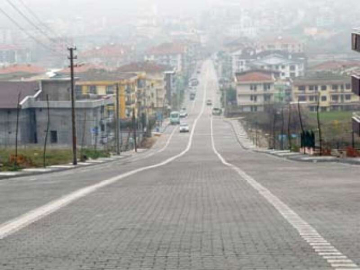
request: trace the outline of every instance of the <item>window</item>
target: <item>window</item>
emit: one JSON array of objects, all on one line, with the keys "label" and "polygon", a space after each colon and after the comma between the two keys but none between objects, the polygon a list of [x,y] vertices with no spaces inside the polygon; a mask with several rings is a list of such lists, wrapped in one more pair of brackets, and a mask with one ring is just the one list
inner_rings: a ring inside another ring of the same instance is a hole
[{"label": "window", "polygon": [[351,100],[351,95],[345,95],[345,100]]},{"label": "window", "polygon": [[285,65],[282,65],[281,68],[284,69],[285,69]]},{"label": "window", "polygon": [[306,96],[299,96],[298,99],[300,101],[306,101]]},{"label": "window", "polygon": [[290,76],[291,78],[295,78],[296,77],[296,73],[292,72],[291,71]]},{"label": "window", "polygon": [[89,93],[92,94],[96,94],[97,92],[97,87],[93,85],[92,84],[89,88]]},{"label": "window", "polygon": [[50,131],[50,142],[56,144],[54,143],[58,143],[58,138],[57,131]]},{"label": "window", "polygon": [[300,91],[305,91],[306,89],[306,87],[304,86],[299,86],[298,89]]},{"label": "window", "polygon": [[80,97],[82,94],[82,86],[80,85],[75,85],[75,95],[76,97]]},{"label": "window", "polygon": [[114,85],[110,85],[106,87],[106,94],[111,95],[109,94],[114,94],[115,92],[115,86]]},{"label": "window", "polygon": [[251,112],[257,112],[257,106],[251,106]]},{"label": "window", "polygon": [[336,95],[334,95],[331,97],[332,101],[338,101],[338,96]]},{"label": "window", "polygon": [[257,102],[257,96],[253,95],[251,95],[250,98],[251,101]]},{"label": "window", "polygon": [[323,91],[327,90],[327,86],[326,85],[322,85],[321,88],[322,92]]},{"label": "window", "polygon": [[271,88],[271,84],[264,84],[263,87],[264,91],[272,89]]},{"label": "window", "polygon": [[309,99],[309,101],[314,101],[315,99],[315,97],[314,96],[310,96]]},{"label": "window", "polygon": [[252,90],[256,91],[257,89],[257,85],[253,84],[251,85],[250,86],[250,90]]},{"label": "window", "polygon": [[271,101],[271,95],[264,95],[264,101],[267,102]]},{"label": "window", "polygon": [[321,96],[321,101],[327,101],[327,97],[325,96]]},{"label": "window", "polygon": [[344,90],[345,89],[344,85],[340,85],[341,90]]},{"label": "window", "polygon": [[291,65],[290,68],[291,71],[295,71],[296,67],[293,65]]},{"label": "window", "polygon": [[346,84],[346,89],[351,89],[351,84]]},{"label": "window", "polygon": [[101,131],[101,132],[105,132],[105,125],[103,124],[102,123],[100,127]]},{"label": "window", "polygon": [[314,90],[314,86],[312,85],[310,85],[309,88],[309,90],[313,91]]},{"label": "window", "polygon": [[338,90],[338,85],[332,85],[332,90]]}]

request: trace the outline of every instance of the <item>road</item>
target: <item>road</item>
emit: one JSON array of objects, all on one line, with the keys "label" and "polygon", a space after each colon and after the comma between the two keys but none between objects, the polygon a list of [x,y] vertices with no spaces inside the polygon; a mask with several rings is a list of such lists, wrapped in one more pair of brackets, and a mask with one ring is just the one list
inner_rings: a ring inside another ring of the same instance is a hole
[{"label": "road", "polygon": [[203,66],[196,101],[188,106],[188,121],[192,131],[188,134],[180,134],[177,126],[171,126],[152,149],[125,160],[69,171],[37,176],[5,180],[0,182],[0,258],[0,269],[8,270],[31,269],[41,270],[116,269],[284,269],[360,269],[360,195],[359,167],[330,163],[312,164],[289,161],[243,149],[238,143],[230,125],[220,117],[212,117],[210,107],[204,103],[209,97],[218,103],[217,78],[211,62],[207,61]]}]

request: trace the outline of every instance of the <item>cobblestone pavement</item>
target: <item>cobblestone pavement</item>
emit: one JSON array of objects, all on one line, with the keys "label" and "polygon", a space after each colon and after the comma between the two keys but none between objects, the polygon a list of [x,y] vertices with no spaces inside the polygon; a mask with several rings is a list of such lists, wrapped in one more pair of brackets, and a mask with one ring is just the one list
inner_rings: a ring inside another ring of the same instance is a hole
[{"label": "cobblestone pavement", "polygon": [[[162,152],[155,153],[165,146],[173,130],[169,128],[168,133],[154,149],[132,160],[75,171],[70,174],[52,174],[50,180],[44,175],[33,181],[25,179],[0,182],[0,219],[4,222],[55,199],[83,187],[95,184],[120,174],[129,172],[140,167],[153,165],[179,154],[187,147],[188,140],[192,138],[192,143],[187,151],[170,162],[129,176],[98,189],[48,215],[40,217],[34,222],[0,240],[0,270],[97,269],[260,269],[284,270],[327,269],[359,269],[354,265],[337,258],[337,264],[331,264],[314,249],[269,201],[256,190],[234,170],[224,165],[213,151],[210,108],[206,107],[201,117],[196,122],[196,116],[201,110],[202,101],[212,96],[216,89],[215,77],[210,64],[204,63],[201,83],[193,115],[189,115],[189,123],[197,124],[194,134],[180,134],[176,130],[168,145]],[[321,235],[355,263],[359,263],[359,197],[356,193],[359,186],[357,181],[358,169],[342,165],[296,163],[241,149],[231,127],[220,118],[214,118],[214,143],[219,153],[229,162],[240,168],[269,190],[318,231]],[[207,97],[203,95],[202,89],[207,89]],[[150,158],[145,156],[154,153]]]}]

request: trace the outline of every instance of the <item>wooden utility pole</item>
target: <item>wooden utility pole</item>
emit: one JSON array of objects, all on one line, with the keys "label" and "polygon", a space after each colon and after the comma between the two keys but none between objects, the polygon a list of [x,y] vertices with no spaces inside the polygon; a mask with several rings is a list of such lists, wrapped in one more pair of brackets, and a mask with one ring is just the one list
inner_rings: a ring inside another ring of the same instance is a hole
[{"label": "wooden utility pole", "polygon": [[46,165],[46,152],[48,137],[48,135],[50,127],[50,112],[49,99],[49,95],[46,95],[47,105],[47,127],[44,142],[43,160],[43,166],[45,169]]},{"label": "wooden utility pole", "polygon": [[21,92],[18,93],[17,108],[16,124],[15,141],[15,168],[18,164],[17,162],[18,160],[18,142],[19,124],[19,119],[21,107],[20,102],[21,96]]},{"label": "wooden utility pole", "polygon": [[117,155],[120,155],[120,150],[119,133],[120,130],[119,125],[119,115],[120,111],[119,96],[119,85],[117,82],[116,87],[116,111],[115,122],[115,126],[116,132],[115,130],[116,144],[116,151]]},{"label": "wooden utility pole", "polygon": [[318,128],[319,140],[319,144],[320,156],[322,156],[322,134],[321,130],[320,115],[320,111],[319,113],[320,107],[320,94],[318,95],[317,110],[317,120]]},{"label": "wooden utility pole", "polygon": [[135,108],[133,108],[133,113],[132,120],[133,124],[132,122],[133,133],[134,147],[136,153],[137,151],[137,144],[136,140],[137,142],[136,137],[137,137],[136,132],[137,128],[136,123],[135,112]]},{"label": "wooden utility pole", "polygon": [[71,85],[71,108],[72,128],[72,140],[73,160],[73,165],[77,165],[77,149],[76,130],[76,126],[75,105],[75,95],[74,86],[75,82],[74,75],[74,60],[78,58],[74,56],[74,52],[76,49],[75,47],[71,47],[69,48],[68,48],[70,55],[68,58],[70,61],[70,65]]}]

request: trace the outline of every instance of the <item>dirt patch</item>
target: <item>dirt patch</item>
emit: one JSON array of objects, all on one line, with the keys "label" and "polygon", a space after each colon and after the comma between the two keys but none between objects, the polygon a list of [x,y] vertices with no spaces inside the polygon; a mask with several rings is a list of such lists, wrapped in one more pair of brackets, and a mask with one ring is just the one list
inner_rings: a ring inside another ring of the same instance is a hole
[{"label": "dirt patch", "polygon": [[153,147],[153,146],[156,142],[158,137],[153,137],[149,138],[144,138],[141,143],[140,146],[142,148],[149,149]]}]

